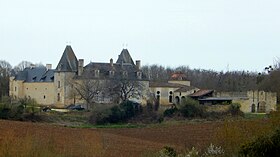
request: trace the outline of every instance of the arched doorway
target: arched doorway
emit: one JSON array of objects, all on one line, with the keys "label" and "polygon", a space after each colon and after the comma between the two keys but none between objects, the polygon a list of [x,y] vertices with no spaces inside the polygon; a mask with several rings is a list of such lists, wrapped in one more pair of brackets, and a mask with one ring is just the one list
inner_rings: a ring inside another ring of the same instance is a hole
[{"label": "arched doorway", "polygon": [[256,108],[255,110],[256,106],[255,104],[252,104],[251,108],[251,112],[254,113],[255,113],[255,112]]},{"label": "arched doorway", "polygon": [[266,102],[262,101],[257,104],[259,104],[259,108],[258,112],[261,113],[265,113],[266,111]]},{"label": "arched doorway", "polygon": [[178,104],[180,103],[180,99],[179,96],[176,96],[175,99],[175,103]]},{"label": "arched doorway", "polygon": [[181,102],[184,102],[186,100],[185,96],[182,96],[181,98]]},{"label": "arched doorway", "polygon": [[156,99],[155,106],[155,111],[158,111],[160,103],[160,91],[157,91]]}]

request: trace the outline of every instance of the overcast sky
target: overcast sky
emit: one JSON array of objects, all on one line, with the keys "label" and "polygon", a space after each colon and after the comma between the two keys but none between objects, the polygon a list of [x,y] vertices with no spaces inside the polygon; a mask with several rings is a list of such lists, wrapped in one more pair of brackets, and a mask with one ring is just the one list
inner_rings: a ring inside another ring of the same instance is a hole
[{"label": "overcast sky", "polygon": [[184,65],[194,68],[211,69],[218,71],[235,70],[261,71],[266,66],[272,64],[275,59],[280,56],[280,19],[280,0],[136,0],[28,0],[0,0],[0,60],[5,60],[14,66],[24,60],[42,64],[51,63],[55,69],[66,45],[70,43],[77,57],[85,59],[85,63],[94,62],[108,62],[112,58],[116,61],[125,43],[133,59],[142,61],[142,65],[149,64],[158,64],[173,67]]}]

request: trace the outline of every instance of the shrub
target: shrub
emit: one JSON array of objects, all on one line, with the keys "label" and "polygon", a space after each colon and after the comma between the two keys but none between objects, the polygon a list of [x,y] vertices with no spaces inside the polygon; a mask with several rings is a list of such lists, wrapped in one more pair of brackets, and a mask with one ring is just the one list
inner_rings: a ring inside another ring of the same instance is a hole
[{"label": "shrub", "polygon": [[104,112],[97,112],[96,114],[92,114],[92,116],[90,118],[90,122],[93,123],[98,124],[96,125],[101,125],[105,124],[109,122],[108,117],[109,117],[108,110],[106,113],[106,111]]},{"label": "shrub", "polygon": [[222,148],[220,145],[220,147],[216,146],[211,143],[204,154],[204,156],[208,157],[209,155],[209,157],[216,156],[216,157],[219,156],[223,156],[225,152]]},{"label": "shrub", "polygon": [[242,156],[249,157],[263,157],[276,156],[280,156],[280,149],[279,151],[280,145],[280,131],[278,128],[273,134],[269,135],[265,135],[258,138],[252,142],[246,144],[241,147],[240,153]]},{"label": "shrub", "polygon": [[126,101],[120,104],[121,105],[113,106],[113,107],[102,112],[99,112],[93,113],[91,117],[90,118],[90,123],[99,124],[99,125],[111,123],[120,123],[124,122],[138,114],[141,113],[142,108],[141,110],[140,104],[135,103],[130,101]]},{"label": "shrub", "polygon": [[176,150],[174,148],[167,146],[165,146],[160,152],[159,154],[161,154],[158,156],[163,157],[176,157],[177,155]]},{"label": "shrub", "polygon": [[230,105],[229,112],[230,112],[232,116],[236,116],[242,114],[242,112],[240,110],[241,105],[238,103],[233,103]]},{"label": "shrub", "polygon": [[181,105],[180,109],[179,109],[183,116],[186,117],[190,118],[197,117],[203,117],[205,112],[203,106],[201,105],[196,101],[190,98],[189,98],[185,100]]},{"label": "shrub", "polygon": [[165,118],[166,117],[172,117],[174,114],[178,109],[176,108],[169,108],[171,109],[166,109],[163,114]]},{"label": "shrub", "polygon": [[122,122],[125,118],[125,110],[122,110],[119,106],[115,106],[110,109],[111,113],[108,118],[109,123],[117,123]]},{"label": "shrub", "polygon": [[[190,150],[185,154],[184,155],[184,156],[189,157],[200,157],[199,152],[195,147],[191,147],[193,148]],[[181,157],[183,155],[179,156]]]},{"label": "shrub", "polygon": [[7,104],[1,104],[0,109],[0,118],[3,119],[10,119],[21,120],[23,116],[24,110],[23,106],[21,105],[13,104],[15,105]]},{"label": "shrub", "polygon": [[3,108],[2,107],[0,114],[0,118],[3,119],[9,119],[10,115],[10,113],[11,109],[9,108],[5,108],[7,107]]}]

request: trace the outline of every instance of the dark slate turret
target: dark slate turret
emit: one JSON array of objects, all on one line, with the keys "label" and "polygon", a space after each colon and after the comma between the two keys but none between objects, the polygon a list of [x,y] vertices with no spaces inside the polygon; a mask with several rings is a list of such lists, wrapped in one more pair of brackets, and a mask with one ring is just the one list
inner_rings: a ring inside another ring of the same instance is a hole
[{"label": "dark slate turret", "polygon": [[72,48],[70,45],[67,45],[61,58],[56,68],[56,71],[73,72],[77,72],[78,70],[78,61]]},{"label": "dark slate turret", "polygon": [[132,57],[130,55],[128,50],[127,49],[123,49],[120,55],[119,56],[119,57],[116,63],[120,64],[124,63],[122,64],[130,64],[135,65],[133,59],[132,61]]}]

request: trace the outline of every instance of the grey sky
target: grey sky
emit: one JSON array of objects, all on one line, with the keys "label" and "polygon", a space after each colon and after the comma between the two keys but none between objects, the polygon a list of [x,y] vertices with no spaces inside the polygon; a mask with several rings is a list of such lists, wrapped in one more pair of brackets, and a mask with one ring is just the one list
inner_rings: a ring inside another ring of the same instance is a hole
[{"label": "grey sky", "polygon": [[130,52],[134,60],[139,59],[145,64],[157,64],[174,67],[184,65],[194,68],[212,69],[217,71],[224,70],[239,70],[260,71],[266,66],[273,63],[274,58],[279,57],[280,18],[280,0],[138,0],[105,0],[99,1],[91,0],[0,0],[0,35],[1,55],[0,60],[6,60],[14,66],[23,60],[44,64],[51,63],[55,67],[59,60],[66,45],[69,40],[78,58],[84,58],[86,63],[91,61],[100,62],[109,62],[110,57],[116,60],[123,47],[123,43],[127,43]]}]

